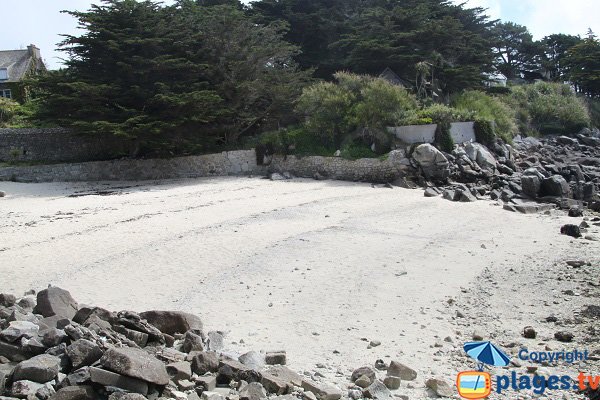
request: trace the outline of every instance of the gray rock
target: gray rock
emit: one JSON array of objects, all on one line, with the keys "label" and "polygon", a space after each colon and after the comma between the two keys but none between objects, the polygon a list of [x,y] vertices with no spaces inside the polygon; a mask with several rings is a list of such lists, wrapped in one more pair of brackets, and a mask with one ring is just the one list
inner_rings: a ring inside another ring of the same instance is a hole
[{"label": "gray rock", "polygon": [[0,340],[0,356],[5,357],[11,361],[16,362],[20,362],[28,359],[34,355],[29,351],[15,344],[6,342]]},{"label": "gray rock", "polygon": [[529,339],[534,339],[537,337],[537,333],[533,327],[529,326],[528,326],[523,329],[523,337]]},{"label": "gray rock", "polygon": [[355,385],[362,388],[366,388],[371,385],[371,383],[374,381],[365,375],[363,375],[360,377],[355,381],[354,382]]},{"label": "gray rock", "polygon": [[425,189],[424,194],[425,197],[437,197],[441,194],[440,193],[437,188],[430,188],[432,187]]},{"label": "gray rock", "polygon": [[433,179],[445,179],[449,177],[450,173],[449,164],[448,160],[444,154],[430,144],[423,144],[416,147],[413,152],[412,157],[414,160],[421,168],[425,177]]},{"label": "gray rock", "polygon": [[148,383],[142,380],[132,378],[120,375],[116,373],[94,367],[90,367],[89,370],[91,382],[106,386],[111,386],[132,392],[139,393],[145,396],[148,392]]},{"label": "gray rock", "polygon": [[27,321],[13,321],[9,323],[9,327],[0,332],[0,339],[12,343],[16,342],[22,338],[31,338],[36,337],[39,331],[39,326],[31,322]]},{"label": "gray rock", "polygon": [[260,400],[268,398],[264,387],[259,382],[254,382],[247,385],[239,392],[240,400]]},{"label": "gray rock", "polygon": [[100,360],[100,364],[108,370],[130,377],[139,379],[162,386],[166,385],[169,381],[169,377],[165,365],[144,350],[132,348],[113,348],[108,349],[104,354]]},{"label": "gray rock", "polygon": [[286,352],[284,351],[273,351],[271,352],[267,352],[265,356],[265,363],[268,365],[285,365],[287,360]]},{"label": "gray rock", "polygon": [[2,191],[0,191],[0,198],[2,198],[6,196],[6,192]]},{"label": "gray rock", "polygon": [[177,381],[181,380],[190,379],[192,374],[191,365],[188,361],[180,361],[178,362],[171,363],[166,366],[167,372],[172,379],[172,380]]},{"label": "gray rock", "polygon": [[58,316],[70,319],[74,317],[78,309],[78,304],[71,296],[69,292],[57,287],[51,287],[41,291],[37,295],[37,304],[34,310],[34,313],[43,315],[45,317]]},{"label": "gray rock", "polygon": [[296,386],[301,387],[303,378],[299,374],[285,366],[279,365],[275,366],[270,366],[266,368],[267,372],[281,379],[282,380],[287,382],[289,386]]},{"label": "gray rock", "polygon": [[73,386],[65,387],[59,390],[53,395],[50,398],[50,400],[93,400],[97,398],[97,396],[92,387],[87,385],[80,386]]},{"label": "gray rock", "polygon": [[462,202],[473,202],[477,201],[477,198],[468,190],[460,190],[459,201]]},{"label": "gray rock", "polygon": [[110,395],[107,400],[147,400],[145,399],[147,398],[140,394],[136,393],[115,392],[110,394]]},{"label": "gray rock", "polygon": [[55,356],[47,354],[42,354],[25,361],[23,361],[16,366],[13,372],[13,380],[27,380],[42,383],[47,382],[57,377],[60,368],[61,360]]},{"label": "gray rock", "polygon": [[201,387],[203,390],[210,391],[214,390],[216,388],[217,380],[215,376],[203,376],[195,379],[195,381],[199,387]]},{"label": "gray rock", "polygon": [[225,399],[220,393],[211,391],[204,391],[201,396],[201,400],[225,400]]},{"label": "gray rock", "polygon": [[217,372],[219,369],[219,362],[218,355],[213,352],[202,352],[195,354],[192,359],[191,366],[193,372],[199,375],[203,375],[208,372]]},{"label": "gray rock", "polygon": [[71,361],[73,368],[78,369],[82,367],[91,365],[102,357],[103,353],[98,345],[85,339],[75,340],[66,350],[66,353]]},{"label": "gray rock", "polygon": [[543,196],[568,197],[570,193],[570,188],[567,182],[562,176],[558,175],[553,175],[552,177],[546,178],[542,181],[540,194]]},{"label": "gray rock", "polygon": [[375,380],[372,384],[363,391],[364,397],[368,398],[380,400],[385,400],[392,399],[392,395],[389,389],[379,380]]},{"label": "gray rock", "polygon": [[521,178],[521,184],[523,193],[527,196],[531,198],[537,198],[540,192],[541,186],[541,179],[537,176],[531,175],[529,176],[524,174]]},{"label": "gray rock", "polygon": [[203,327],[200,317],[187,313],[175,311],[148,311],[139,314],[141,318],[145,319],[149,323],[159,329],[163,333],[173,335],[178,333],[182,334],[190,330],[200,333]]},{"label": "gray rock", "polygon": [[223,349],[224,347],[224,338],[222,334],[218,332],[214,331],[210,331],[207,335],[207,350],[212,351],[218,351]]},{"label": "gray rock", "polygon": [[56,328],[50,328],[40,333],[42,337],[41,343],[48,347],[53,347],[57,346],[62,343],[67,341],[68,337],[64,330],[60,330]]},{"label": "gray rock", "polygon": [[572,342],[574,337],[574,334],[570,332],[566,331],[559,331],[554,334],[555,339],[561,342],[566,342],[564,343]]},{"label": "gray rock", "polygon": [[9,307],[13,307],[16,303],[16,298],[14,295],[5,293],[0,293],[0,306]]},{"label": "gray rock", "polygon": [[557,143],[564,145],[573,145],[578,144],[578,141],[576,139],[565,136],[560,136],[556,138]]},{"label": "gray rock", "polygon": [[376,377],[376,371],[372,368],[368,366],[363,366],[365,367],[361,367],[354,370],[351,376],[351,381],[354,382],[358,379],[363,376],[367,376],[369,378],[370,382],[374,381]]},{"label": "gray rock", "polygon": [[35,308],[36,304],[36,297],[33,295],[27,295],[20,299],[19,300],[17,304],[26,311],[31,312]]},{"label": "gray rock", "polygon": [[262,368],[265,364],[265,358],[262,354],[255,351],[250,351],[238,357],[238,361],[247,366],[254,369],[258,369]]},{"label": "gray rock", "polygon": [[261,383],[267,392],[272,394],[281,395],[285,394],[288,390],[288,386],[287,382],[275,376],[268,373],[262,373]]},{"label": "gray rock", "polygon": [[185,332],[184,341],[182,346],[182,350],[187,353],[194,351],[203,351],[204,347],[202,337],[191,331]]},{"label": "gray rock", "polygon": [[316,395],[317,398],[321,400],[337,400],[341,398],[342,392],[338,389],[329,385],[321,384],[315,382],[310,380],[303,380],[302,387],[305,391],[309,391]]},{"label": "gray rock", "polygon": [[431,378],[426,381],[426,387],[432,390],[437,396],[442,397],[453,397],[454,393],[453,389],[447,382],[442,379],[438,378]]},{"label": "gray rock", "polygon": [[400,388],[401,381],[401,377],[391,376],[386,376],[383,382],[386,387],[391,390],[396,390]]},{"label": "gray rock", "polygon": [[27,380],[19,380],[14,382],[13,382],[10,393],[11,396],[18,398],[24,398],[22,399],[30,398],[35,399],[35,394],[45,386],[43,384]]},{"label": "gray rock", "polygon": [[405,381],[411,381],[416,379],[418,375],[415,370],[397,361],[391,361],[387,371],[387,376],[395,376],[400,378]]}]

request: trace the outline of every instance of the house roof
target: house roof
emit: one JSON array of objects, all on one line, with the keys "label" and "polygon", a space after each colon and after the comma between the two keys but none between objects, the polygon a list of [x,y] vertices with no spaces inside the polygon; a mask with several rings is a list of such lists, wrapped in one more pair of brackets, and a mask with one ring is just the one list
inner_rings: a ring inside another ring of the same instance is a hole
[{"label": "house roof", "polygon": [[18,82],[22,80],[29,69],[30,69],[31,63],[37,59],[38,65],[36,65],[36,69],[39,70],[44,68],[41,59],[38,59],[32,54],[32,50],[30,48],[22,50],[12,50],[0,51],[0,69],[6,68],[8,72],[8,79],[1,82]]},{"label": "house roof", "polygon": [[412,84],[406,80],[398,76],[391,68],[387,67],[386,67],[384,71],[379,75],[379,77],[384,79],[393,84],[401,86],[405,88],[411,88]]}]

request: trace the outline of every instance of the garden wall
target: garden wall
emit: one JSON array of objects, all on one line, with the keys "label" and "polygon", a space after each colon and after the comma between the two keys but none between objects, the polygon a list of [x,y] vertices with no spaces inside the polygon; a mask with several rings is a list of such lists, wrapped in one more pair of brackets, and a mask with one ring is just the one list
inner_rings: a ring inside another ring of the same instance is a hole
[{"label": "garden wall", "polygon": [[166,159],[124,159],[120,160],[26,166],[17,166],[0,168],[0,181],[35,182],[72,181],[133,180],[146,180],[169,179],[235,175],[267,174],[266,167],[257,165],[255,150],[242,150],[214,154]]},{"label": "garden wall", "polygon": [[77,162],[113,159],[128,154],[128,141],[113,135],[79,135],[59,128],[51,129],[0,129],[0,162]]},{"label": "garden wall", "polygon": [[[430,124],[426,125],[412,125],[388,128],[391,133],[398,139],[407,144],[422,143],[433,143],[435,140],[435,133],[437,128],[437,124]],[[459,122],[451,124],[450,134],[455,143],[459,144],[470,141],[476,141],[474,127],[474,122]]]}]

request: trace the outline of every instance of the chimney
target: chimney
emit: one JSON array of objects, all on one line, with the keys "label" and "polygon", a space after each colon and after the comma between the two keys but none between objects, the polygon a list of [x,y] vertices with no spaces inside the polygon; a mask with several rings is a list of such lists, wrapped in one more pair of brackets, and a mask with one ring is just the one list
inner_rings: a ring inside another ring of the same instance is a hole
[{"label": "chimney", "polygon": [[38,49],[34,44],[30,44],[32,45],[27,46],[28,51],[31,56],[37,59],[41,59],[41,55],[39,47]]}]

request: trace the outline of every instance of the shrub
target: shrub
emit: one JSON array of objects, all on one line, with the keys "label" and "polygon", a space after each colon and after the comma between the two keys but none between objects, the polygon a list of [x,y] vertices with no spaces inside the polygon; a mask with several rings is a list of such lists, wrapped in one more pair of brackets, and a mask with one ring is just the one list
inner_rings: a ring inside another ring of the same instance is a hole
[{"label": "shrub", "polygon": [[305,117],[304,128],[318,138],[324,146],[339,145],[346,136],[357,133],[367,143],[383,132],[387,126],[398,125],[402,121],[416,116],[417,102],[414,96],[401,87],[393,85],[385,80],[368,76],[340,72],[335,74],[336,83],[318,83],[305,89],[298,103],[297,111]]},{"label": "shrub", "polygon": [[499,98],[490,96],[480,91],[466,91],[461,94],[453,98],[452,103],[455,108],[468,112],[473,112],[476,116],[476,120],[482,120],[493,121],[495,126],[492,132],[503,138],[508,143],[518,132],[515,112],[505,103]]},{"label": "shrub", "polygon": [[524,85],[513,88],[512,94],[508,99],[509,105],[520,110],[517,114],[517,119],[521,130],[526,133],[540,133],[544,134],[557,133],[569,133],[576,132],[585,127],[590,125],[590,116],[583,100],[578,97],[568,85],[542,82],[531,85]]},{"label": "shrub", "polygon": [[486,145],[490,145],[494,140],[496,136],[494,128],[494,124],[492,121],[484,119],[477,119],[474,123],[474,129],[477,142]]},{"label": "shrub", "polygon": [[459,122],[473,120],[474,116],[474,113],[469,111],[456,109],[442,104],[435,104],[421,110],[418,114],[419,118],[430,120],[436,124]]},{"label": "shrub", "polygon": [[600,100],[596,99],[589,98],[585,98],[588,108],[591,121],[591,126],[598,128],[600,128]]},{"label": "shrub", "polygon": [[439,145],[440,149],[448,153],[452,152],[454,148],[454,142],[451,135],[450,130],[451,126],[449,121],[443,121],[439,122],[436,130],[436,141]]},{"label": "shrub", "polygon": [[378,155],[367,145],[362,142],[351,141],[343,146],[341,150],[341,157],[347,159],[354,160],[362,158],[374,158]]},{"label": "shrub", "polygon": [[0,127],[6,127],[10,126],[15,123],[18,118],[22,113],[22,107],[16,102],[10,99],[0,97]]}]

